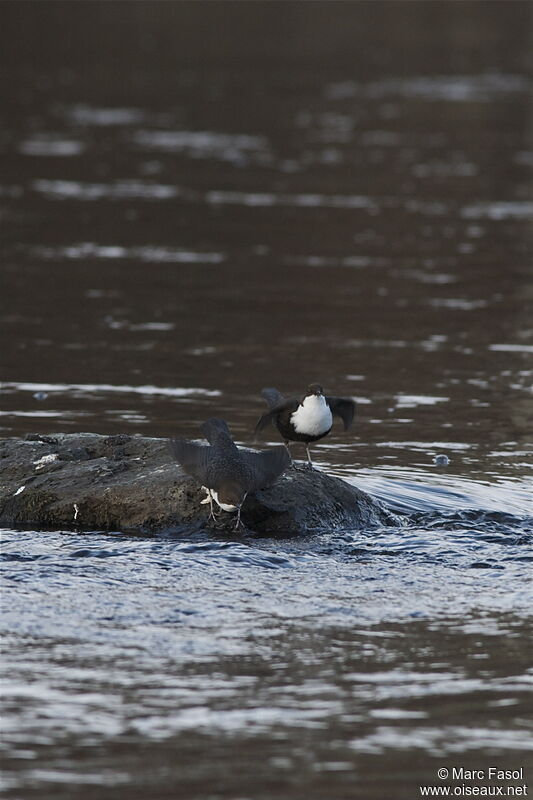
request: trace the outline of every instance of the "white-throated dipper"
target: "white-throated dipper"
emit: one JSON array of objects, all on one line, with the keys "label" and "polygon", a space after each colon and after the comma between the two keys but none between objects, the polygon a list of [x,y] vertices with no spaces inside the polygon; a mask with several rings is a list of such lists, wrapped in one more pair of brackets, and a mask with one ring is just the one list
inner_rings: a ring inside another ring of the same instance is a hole
[{"label": "white-throated dipper", "polygon": [[223,511],[237,511],[235,530],[239,527],[242,504],[248,494],[271,484],[281,475],[290,463],[290,457],[284,447],[277,447],[267,451],[257,452],[240,449],[235,445],[225,420],[217,418],[210,418],[199,428],[210,444],[202,445],[180,438],[170,439],[171,450],[185,472],[198,480],[208,495],[201,503],[210,503],[210,516],[214,521],[213,499]]},{"label": "white-throated dipper", "polygon": [[356,405],[352,399],[324,395],[323,388],[318,384],[314,383],[309,385],[307,391],[301,398],[295,397],[286,398],[277,390],[273,388],[266,388],[261,391],[262,395],[266,400],[270,409],[260,417],[255,430],[256,434],[262,430],[270,423],[274,423],[285,440],[285,446],[289,451],[289,441],[296,441],[305,442],[309,466],[312,467],[309,444],[322,438],[328,434],[332,427],[333,415],[339,416],[343,422],[345,431],[349,428],[353,421]]}]

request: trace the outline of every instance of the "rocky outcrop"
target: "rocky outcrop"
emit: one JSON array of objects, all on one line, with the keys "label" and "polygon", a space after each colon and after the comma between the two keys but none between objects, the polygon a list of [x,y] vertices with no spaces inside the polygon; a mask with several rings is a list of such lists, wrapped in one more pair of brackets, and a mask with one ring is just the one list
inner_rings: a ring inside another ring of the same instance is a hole
[{"label": "rocky outcrop", "polygon": [[[206,495],[193,479],[183,473],[170,454],[167,440],[124,435],[104,436],[88,433],[77,434],[29,435],[24,439],[7,439],[0,441],[0,524],[4,526],[32,526],[61,528],[67,530],[111,530],[149,532],[189,530],[193,528],[211,527],[215,530],[231,531],[235,522],[233,515],[222,512],[216,524],[208,520],[208,506],[199,504]],[[318,470],[288,469],[274,485],[245,500],[241,519],[248,530],[272,534],[297,534],[319,529],[360,528],[394,522],[394,517],[370,496],[347,483]]]}]

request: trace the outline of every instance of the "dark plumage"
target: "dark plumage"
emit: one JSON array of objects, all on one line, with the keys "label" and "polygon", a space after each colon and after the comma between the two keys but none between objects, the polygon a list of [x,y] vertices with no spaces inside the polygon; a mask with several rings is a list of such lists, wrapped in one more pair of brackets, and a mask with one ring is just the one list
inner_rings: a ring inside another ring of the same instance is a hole
[{"label": "dark plumage", "polygon": [[281,446],[267,451],[255,452],[239,449],[235,444],[225,421],[217,418],[211,418],[202,425],[200,430],[210,445],[202,445],[180,438],[170,439],[170,445],[174,456],[185,472],[198,480],[208,493],[208,498],[201,502],[209,502],[213,519],[213,498],[224,511],[238,510],[236,528],[239,527],[241,507],[247,494],[252,493],[273,483],[283,472],[290,463],[290,459],[285,449]]},{"label": "dark plumage", "polygon": [[310,384],[305,394],[301,398],[293,397],[285,398],[277,389],[271,388],[262,389],[262,394],[270,408],[259,419],[256,426],[256,434],[262,430],[270,424],[275,424],[278,430],[284,439],[287,450],[289,441],[298,441],[305,442],[309,464],[312,465],[309,449],[309,444],[324,437],[330,432],[334,414],[342,419],[345,431],[351,426],[355,412],[355,402],[350,398],[333,397],[324,395],[322,387],[318,384]]}]

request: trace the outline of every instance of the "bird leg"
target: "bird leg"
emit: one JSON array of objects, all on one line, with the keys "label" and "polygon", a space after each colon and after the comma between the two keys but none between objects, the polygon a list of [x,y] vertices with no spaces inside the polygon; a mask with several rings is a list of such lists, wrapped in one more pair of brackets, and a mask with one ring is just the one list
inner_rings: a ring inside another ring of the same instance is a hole
[{"label": "bird leg", "polygon": [[218,520],[218,515],[215,511],[212,498],[210,495],[210,513],[209,517],[215,522],[219,521]]},{"label": "bird leg", "polygon": [[308,458],[307,468],[311,470],[313,469],[313,466],[311,457],[308,444],[307,446],[306,444],[307,459]]},{"label": "bird leg", "polygon": [[293,461],[288,440],[287,439],[284,443],[285,448],[286,447],[289,457],[290,461],[289,465],[290,467],[295,469],[296,467],[294,461]]},{"label": "bird leg", "polygon": [[236,522],[234,527],[234,531],[236,531],[240,528],[245,529],[245,527],[241,520],[241,514],[242,504],[243,504],[246,497],[246,494],[245,494],[241,503],[238,507],[237,510]]}]

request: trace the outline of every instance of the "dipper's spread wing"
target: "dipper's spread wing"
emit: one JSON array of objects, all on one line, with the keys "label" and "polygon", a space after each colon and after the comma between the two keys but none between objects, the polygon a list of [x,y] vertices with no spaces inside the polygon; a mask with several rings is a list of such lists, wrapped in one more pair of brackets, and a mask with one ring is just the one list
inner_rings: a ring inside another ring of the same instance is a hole
[{"label": "dipper's spread wing", "polygon": [[294,411],[298,408],[299,402],[297,398],[285,398],[275,389],[272,388],[262,389],[262,396],[266,399],[270,409],[261,416],[256,425],[255,432],[256,434],[272,423],[276,416],[283,411]]},{"label": "dipper's spread wing", "polygon": [[332,413],[342,419],[344,426],[344,430],[347,430],[351,425],[355,414],[356,404],[351,398],[344,398],[327,396],[326,401],[329,406]]},{"label": "dipper's spread wing", "polygon": [[179,438],[169,440],[170,448],[175,458],[186,473],[194,477],[203,484],[206,479],[211,448],[208,446],[201,445]]},{"label": "dipper's spread wing", "polygon": [[260,488],[264,488],[274,482],[284,471],[290,463],[290,457],[285,447],[277,447],[267,451],[259,452],[240,450],[238,451],[253,477],[252,480],[253,485],[249,487],[248,491],[252,492]]}]

